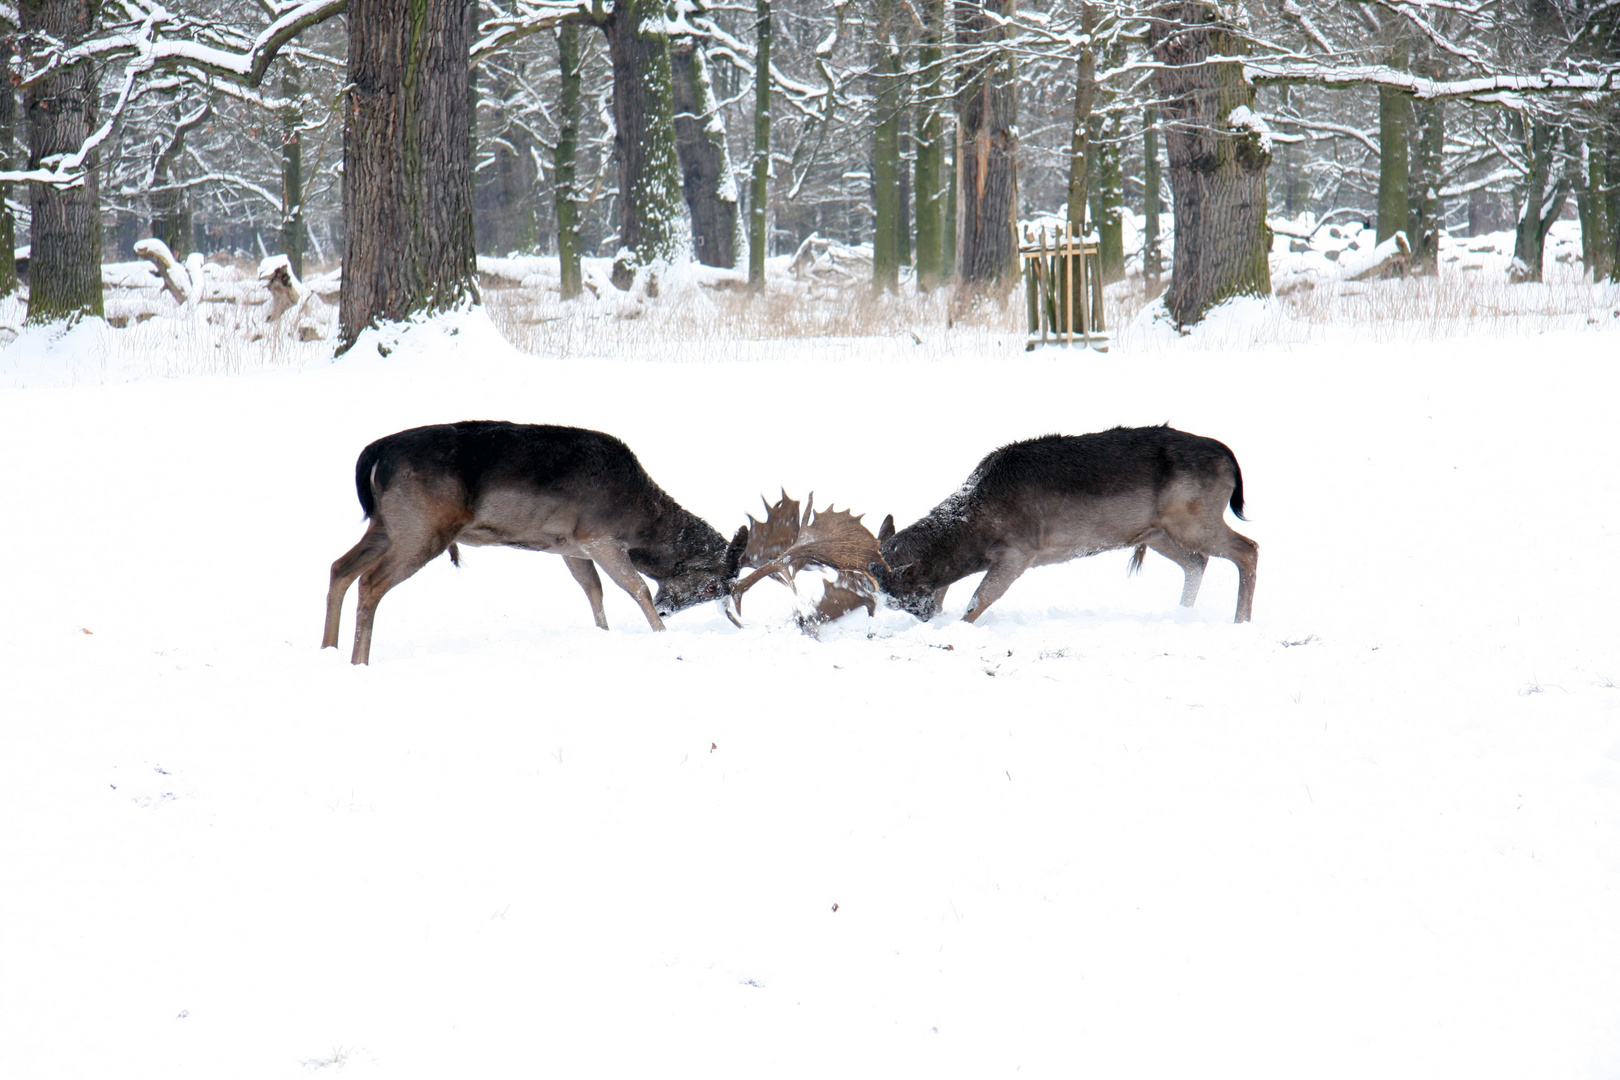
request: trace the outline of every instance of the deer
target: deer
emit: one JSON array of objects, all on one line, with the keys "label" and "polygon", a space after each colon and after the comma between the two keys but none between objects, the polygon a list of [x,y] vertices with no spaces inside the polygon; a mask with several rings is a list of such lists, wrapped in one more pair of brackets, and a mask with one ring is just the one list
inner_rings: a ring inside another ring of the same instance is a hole
[{"label": "deer", "polygon": [[[368,664],[376,609],[381,597],[445,551],[460,566],[459,546],[499,545],[560,555],[588,598],[596,627],[608,629],[598,566],[636,601],[654,632],[665,630],[665,618],[702,602],[728,599],[748,537],[745,525],[731,542],[655,485],[627,445],[609,434],[578,428],[493,421],[468,421],[407,429],[366,445],[355,463],[355,482],[361,508],[369,523],[359,542],[332,564],[322,647],[338,647],[342,603],[352,582],[360,580],[352,664]],[[657,596],[650,595],[642,573],[658,582]]]},{"label": "deer", "polygon": [[1235,563],[1240,577],[1234,622],[1250,621],[1259,545],[1226,525],[1224,509],[1245,521],[1242,475],[1235,455],[1224,443],[1164,426],[1115,429],[1077,436],[1051,435],[1001,446],[983,459],[960,488],[914,524],[896,533],[891,513],[876,534],[883,558],[868,565],[886,603],[927,622],[941,608],[949,585],[974,573],[986,572],[963,619],[973,624],[1026,570],[1117,549],[1135,548],[1128,571],[1138,571],[1149,548],[1177,563],[1185,574],[1181,605],[1194,605],[1210,555]]}]

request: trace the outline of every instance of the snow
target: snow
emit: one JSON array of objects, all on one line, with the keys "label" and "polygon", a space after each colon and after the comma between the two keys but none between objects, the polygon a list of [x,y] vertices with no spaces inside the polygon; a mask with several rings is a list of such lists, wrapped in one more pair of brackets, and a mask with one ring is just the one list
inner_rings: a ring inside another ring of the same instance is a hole
[{"label": "snow", "polygon": [[1247,131],[1257,139],[1260,149],[1268,154],[1272,151],[1273,133],[1262,117],[1247,106],[1239,105],[1228,114],[1228,127],[1237,131]]},{"label": "snow", "polygon": [[[65,333],[29,328],[0,357],[0,504],[10,508],[0,570],[0,1074],[9,1077],[608,1076],[1604,1077],[1620,1072],[1620,728],[1620,586],[1604,566],[1620,532],[1620,491],[1610,468],[1620,320],[1360,345],[1347,326],[1307,347],[1266,339],[1125,337],[1111,353],[1022,352],[1022,336],[953,330],[923,338],[630,343],[610,352],[524,356],[474,310],[364,338],[334,362],[330,342],[284,343],[227,357],[202,330],[138,365],[121,344],[175,317],[115,332],[91,319]],[[431,564],[381,604],[370,668],[347,664],[352,598],[339,652],[315,648],[329,564],[361,535],[352,461],[370,439],[415,424],[479,417],[576,424],[619,434],[665,490],[728,535],[779,488],[907,524],[955,490],[989,448],[1034,434],[1163,421],[1228,442],[1239,458],[1261,563],[1253,624],[1231,625],[1236,571],[1214,560],[1195,609],[1178,608],[1179,571],[1157,556],[1128,579],[1124,551],[1030,572],[974,626],[961,622],[974,582],[958,583],[931,624],[894,611],[849,616],[811,640],[792,627],[793,596],[768,582],[750,592],[741,631],[711,605],[679,614],[654,635],[624,592],[608,586],[606,633],[557,558],[488,548]]]}]

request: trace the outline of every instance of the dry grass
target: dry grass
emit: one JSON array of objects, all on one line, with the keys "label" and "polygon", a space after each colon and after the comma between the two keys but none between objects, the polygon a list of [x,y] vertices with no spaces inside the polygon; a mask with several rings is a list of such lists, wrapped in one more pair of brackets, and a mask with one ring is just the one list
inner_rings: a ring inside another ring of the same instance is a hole
[{"label": "dry grass", "polygon": [[[989,297],[966,298],[948,289],[921,296],[904,286],[900,294],[876,294],[859,286],[817,296],[788,283],[759,296],[695,286],[653,299],[609,296],[564,304],[547,288],[497,288],[485,292],[486,305],[497,326],[520,349],[538,355],[592,357],[657,344],[670,360],[758,357],[757,342],[827,338],[889,338],[934,343],[948,340],[967,349],[982,339],[1026,333],[1021,290],[1009,294],[1003,303]],[[1620,286],[1583,281],[1575,268],[1555,266],[1544,284],[1511,285],[1502,276],[1459,273],[1360,283],[1324,281],[1292,289],[1265,307],[1264,316],[1222,326],[1217,319],[1187,337],[1172,337],[1136,322],[1147,301],[1140,278],[1112,284],[1105,291],[1106,317],[1117,348],[1130,350],[1184,347],[1229,348],[1339,341],[1373,344],[1435,340],[1468,335],[1522,335],[1608,323],[1620,302]]]}]

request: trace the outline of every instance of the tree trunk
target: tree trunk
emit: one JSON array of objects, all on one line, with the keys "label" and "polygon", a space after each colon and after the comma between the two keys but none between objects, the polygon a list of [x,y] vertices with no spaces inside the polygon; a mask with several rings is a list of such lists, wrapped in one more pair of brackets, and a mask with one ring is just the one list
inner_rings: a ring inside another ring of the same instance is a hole
[{"label": "tree trunk", "polygon": [[897,233],[898,259],[900,267],[911,267],[913,263],[912,232],[912,170],[906,166],[909,159],[914,161],[915,145],[911,129],[909,86],[903,89],[897,152],[898,184],[898,222]]},{"label": "tree trunk", "polygon": [[1414,116],[1418,128],[1413,157],[1407,231],[1412,250],[1412,262],[1418,273],[1431,274],[1437,273],[1438,257],[1438,240],[1442,211],[1439,195],[1442,179],[1444,128],[1443,103],[1431,100],[1414,105]]},{"label": "tree trunk", "polygon": [[736,266],[743,242],[738,194],[725,131],[712,87],[703,50],[696,40],[687,38],[671,45],[677,150],[683,178],[683,189],[692,224],[692,241],[696,257],[704,265],[729,268]]},{"label": "tree trunk", "polygon": [[1608,269],[1609,280],[1620,284],[1620,104],[1610,102],[1602,112],[1608,122],[1604,171],[1607,181]]},{"label": "tree trunk", "polygon": [[290,103],[282,116],[282,151],[281,160],[283,204],[281,230],[281,251],[287,256],[293,275],[301,280],[304,273],[305,228],[303,206],[304,193],[302,151],[302,86],[296,66],[289,62],[284,68],[281,86],[282,98]]},{"label": "tree trunk", "polygon": [[1398,90],[1382,86],[1379,91],[1379,131],[1380,165],[1378,194],[1376,239],[1381,242],[1396,232],[1406,228],[1408,215],[1409,156],[1408,137],[1412,104],[1409,96]]},{"label": "tree trunk", "polygon": [[918,56],[919,68],[914,176],[914,200],[916,223],[916,247],[915,264],[919,291],[928,292],[939,286],[945,277],[947,264],[944,257],[945,203],[942,181],[944,152],[944,135],[941,104],[944,94],[943,32],[945,13],[944,0],[925,0],[921,7],[922,38]]},{"label": "tree trunk", "polygon": [[1093,188],[1093,218],[1098,232],[1100,265],[1103,282],[1110,283],[1124,279],[1123,211],[1123,180],[1120,121],[1115,117],[1111,131],[1099,131],[1100,137],[1092,142],[1092,157],[1096,164]]},{"label": "tree trunk", "polygon": [[1156,108],[1149,106],[1144,111],[1144,211],[1143,264],[1145,292],[1149,300],[1159,294],[1162,269],[1162,255],[1160,245],[1160,213],[1161,183],[1158,142],[1158,117]]},{"label": "tree trunk", "polygon": [[893,10],[891,4],[879,3],[873,50],[873,87],[875,122],[873,141],[873,191],[875,215],[873,238],[873,291],[893,291],[897,289],[900,260],[900,111],[901,107],[900,58],[892,37]]},{"label": "tree trunk", "polygon": [[1533,117],[1526,117],[1522,120],[1529,172],[1525,179],[1516,228],[1515,248],[1510,280],[1514,282],[1538,282],[1542,281],[1545,240],[1551,226],[1561,214],[1572,186],[1572,181],[1565,170],[1557,169],[1555,159],[1560,130],[1549,123]]},{"label": "tree trunk", "polygon": [[942,137],[941,144],[952,148],[951,155],[948,161],[941,161],[946,186],[944,211],[941,216],[942,228],[941,246],[942,250],[941,263],[942,269],[951,274],[955,273],[961,225],[959,214],[959,177],[958,162],[961,154],[956,147],[957,131],[948,139]]},{"label": "tree trunk", "polygon": [[957,140],[958,276],[972,286],[1008,285],[1017,274],[1015,224],[1017,209],[1017,88],[1014,56],[1005,46],[1005,22],[1014,15],[1014,0],[956,0],[957,43],[964,57],[957,97],[958,129]]},{"label": "tree trunk", "polygon": [[1594,282],[1601,282],[1610,275],[1614,245],[1613,232],[1615,224],[1610,217],[1608,155],[1607,144],[1616,134],[1598,127],[1588,135],[1583,148],[1585,159],[1577,200],[1581,224],[1583,265]]},{"label": "tree trunk", "polygon": [[578,131],[581,119],[581,67],[578,24],[570,21],[562,23],[557,30],[561,76],[559,110],[559,134],[553,157],[555,213],[558,233],[557,242],[561,273],[561,297],[566,300],[578,297],[582,291],[581,215],[577,188]]},{"label": "tree trunk", "polygon": [[[101,247],[99,205],[99,157],[93,153],[84,163],[84,181],[68,188],[34,183],[31,196],[30,292],[27,322],[40,323],[102,314]],[[25,106],[29,129],[29,168],[54,166],[61,157],[79,151],[95,126],[97,95],[95,69],[86,61],[59,69],[26,89]],[[20,0],[19,9],[21,31],[46,33],[68,47],[75,45],[94,32],[97,8],[88,0]]]},{"label": "tree trunk", "polygon": [[[11,184],[0,184],[0,298],[8,297],[17,291],[18,281],[15,258],[16,228],[14,215],[10,208]],[[9,170],[14,168],[17,110],[16,93],[9,80],[0,80],[0,169]],[[8,38],[0,38],[0,71],[9,71],[15,53],[12,41]]]},{"label": "tree trunk", "polygon": [[617,207],[619,249],[613,268],[613,283],[621,289],[629,289],[637,270],[657,264],[687,261],[691,253],[691,223],[682,196],[674,118],[673,77],[662,6],[653,0],[618,0],[604,24],[612,66],[616,156],[619,176]]},{"label": "tree trunk", "polygon": [[350,0],[343,189],[344,252],[339,338],[346,349],[366,326],[444,309],[476,297],[474,237],[469,23],[461,0]]},{"label": "tree trunk", "polygon": [[768,185],[770,173],[770,126],[771,55],[774,35],[770,0],[756,0],[756,56],[754,130],[754,143],[751,173],[749,234],[749,286],[753,291],[762,292],[765,286],[765,262],[768,251]]},{"label": "tree trunk", "polygon": [[1265,173],[1271,159],[1267,140],[1255,127],[1233,125],[1233,110],[1251,107],[1254,92],[1234,58],[1243,54],[1244,40],[1208,0],[1186,0],[1155,7],[1150,28],[1151,49],[1163,66],[1154,77],[1162,105],[1175,223],[1172,281],[1165,297],[1166,308],[1180,326],[1198,322],[1217,303],[1237,295],[1269,296],[1270,232],[1266,225]]},{"label": "tree trunk", "polygon": [[1098,25],[1098,10],[1095,4],[1084,3],[1081,10],[1082,42],[1077,60],[1074,115],[1071,133],[1070,166],[1067,191],[1067,219],[1075,236],[1084,236],[1087,232],[1087,218],[1091,180],[1091,131],[1097,91],[1095,73],[1096,63],[1093,39]]},{"label": "tree trunk", "polygon": [[191,117],[184,116],[185,101],[180,99],[173,107],[176,126],[168,141],[160,148],[153,165],[152,174],[156,185],[149,197],[151,213],[150,227],[153,236],[163,241],[175,258],[183,262],[195,245],[190,197],[182,186],[185,172],[182,164],[186,136],[206,119],[209,111],[206,107],[195,111]]}]

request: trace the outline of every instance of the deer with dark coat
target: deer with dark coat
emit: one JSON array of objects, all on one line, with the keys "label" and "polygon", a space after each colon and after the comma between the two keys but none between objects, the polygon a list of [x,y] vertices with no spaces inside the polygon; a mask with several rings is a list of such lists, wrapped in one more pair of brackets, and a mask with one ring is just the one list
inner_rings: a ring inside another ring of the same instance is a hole
[{"label": "deer with dark coat", "polygon": [[[375,608],[383,595],[446,550],[459,566],[458,545],[501,545],[561,555],[589,599],[596,625],[607,630],[599,568],[634,598],[654,630],[664,630],[663,618],[699,603],[728,595],[749,532],[745,526],[731,542],[656,486],[625,443],[604,433],[575,428],[490,421],[468,421],[409,429],[375,441],[361,452],[354,471],[359,502],[370,523],[358,544],[332,564],[323,647],[337,647],[343,598],[356,577],[360,582],[353,664],[368,663]],[[650,595],[641,573],[658,581],[657,597]]]},{"label": "deer with dark coat", "polygon": [[1136,547],[1130,570],[1138,569],[1149,547],[1177,563],[1186,573],[1181,605],[1193,606],[1210,555],[1229,559],[1238,567],[1239,583],[1235,622],[1250,620],[1259,545],[1226,526],[1223,512],[1228,506],[1241,521],[1244,502],[1241,471],[1233,452],[1221,442],[1161,426],[1115,429],[1081,436],[1052,435],[1002,446],[983,459],[960,489],[919,521],[896,533],[891,514],[877,533],[884,559],[868,567],[890,604],[927,621],[941,607],[949,585],[978,571],[986,573],[964,618],[973,623],[1027,569],[1117,549]]}]

